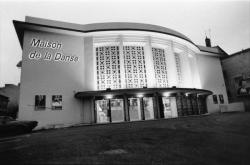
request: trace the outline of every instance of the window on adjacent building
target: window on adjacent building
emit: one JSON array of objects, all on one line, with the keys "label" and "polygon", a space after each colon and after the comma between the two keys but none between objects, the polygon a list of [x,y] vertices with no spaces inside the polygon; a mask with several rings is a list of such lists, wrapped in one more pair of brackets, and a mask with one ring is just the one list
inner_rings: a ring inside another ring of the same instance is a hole
[{"label": "window on adjacent building", "polygon": [[224,104],[224,99],[222,94],[220,94],[219,97],[220,103],[223,104]]},{"label": "window on adjacent building", "polygon": [[45,110],[46,106],[46,95],[35,95],[35,110]]},{"label": "window on adjacent building", "polygon": [[155,77],[156,77],[157,87],[168,87],[167,69],[167,65],[166,60],[165,53],[164,49],[156,48],[152,48],[153,59],[154,63]]},{"label": "window on adjacent building", "polygon": [[218,104],[218,102],[217,95],[213,95],[213,102],[214,104]]},{"label": "window on adjacent building", "polygon": [[52,109],[55,110],[62,110],[62,95],[52,95]]},{"label": "window on adjacent building", "polygon": [[247,76],[242,77],[244,76],[238,76],[240,77],[235,77],[234,79],[236,91],[237,91],[237,95],[250,95],[250,78],[243,78]]}]

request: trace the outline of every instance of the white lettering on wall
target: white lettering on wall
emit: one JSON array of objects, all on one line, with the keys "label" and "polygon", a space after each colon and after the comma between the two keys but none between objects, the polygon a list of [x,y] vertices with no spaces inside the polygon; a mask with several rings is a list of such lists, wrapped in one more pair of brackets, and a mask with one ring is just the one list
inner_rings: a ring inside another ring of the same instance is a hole
[{"label": "white lettering on wall", "polygon": [[[35,50],[35,51],[30,52],[28,56],[30,60],[44,60],[48,61],[65,62],[78,62],[79,58],[76,56],[72,54],[66,54],[63,52],[53,52],[46,51],[45,53],[41,53],[39,50]],[[63,46],[63,44],[57,41],[55,42],[56,41],[43,40],[35,38],[32,38],[30,43],[31,47],[42,48],[47,49],[60,50]]]},{"label": "white lettering on wall", "polygon": [[40,53],[36,51],[32,52],[30,52],[29,55],[29,59],[33,59],[38,60],[41,58],[41,53]]},{"label": "white lettering on wall", "polygon": [[33,47],[46,48],[57,49],[61,49],[62,47],[62,43],[49,41],[40,40],[40,39],[33,38],[31,42],[31,46]]},{"label": "white lettering on wall", "polygon": [[73,62],[77,62],[78,61],[78,57],[66,55],[67,56],[60,54],[62,53],[56,53],[54,57],[54,61],[58,61]]}]

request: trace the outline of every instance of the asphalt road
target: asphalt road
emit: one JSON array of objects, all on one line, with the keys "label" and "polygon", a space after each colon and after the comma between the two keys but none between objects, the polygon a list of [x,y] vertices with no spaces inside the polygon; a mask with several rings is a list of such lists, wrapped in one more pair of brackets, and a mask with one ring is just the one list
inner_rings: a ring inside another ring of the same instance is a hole
[{"label": "asphalt road", "polygon": [[4,165],[7,164],[105,164],[109,165],[114,164],[176,164],[219,165],[223,164],[242,165],[248,165],[250,162],[250,113],[237,113],[219,114],[204,116],[185,117],[181,118],[165,120],[159,120],[140,122],[135,122],[116,124],[74,127],[61,129],[40,131],[31,134],[27,134],[13,137],[0,138],[0,164]]}]

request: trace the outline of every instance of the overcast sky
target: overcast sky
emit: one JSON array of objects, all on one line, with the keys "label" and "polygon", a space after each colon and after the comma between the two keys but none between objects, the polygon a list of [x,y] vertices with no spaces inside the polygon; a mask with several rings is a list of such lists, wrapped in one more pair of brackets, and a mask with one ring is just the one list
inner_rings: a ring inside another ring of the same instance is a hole
[{"label": "overcast sky", "polygon": [[125,1],[96,1],[71,2],[67,1],[62,2],[52,1],[37,1],[39,2],[25,1],[20,2],[16,1],[8,2],[0,0],[0,86],[4,86],[5,83],[10,83],[17,84],[20,80],[20,70],[15,66],[21,59],[22,55],[22,51],[13,25],[12,20],[24,21],[25,16],[30,16],[69,22],[83,24],[102,22],[131,22],[148,23],[162,26],[176,30],[190,38],[195,44],[204,45],[205,31],[211,30],[211,34],[212,46],[218,45],[229,54],[245,49],[250,47],[250,0],[240,1],[180,1],[173,2],[169,1],[150,0],[146,1],[137,0]]}]

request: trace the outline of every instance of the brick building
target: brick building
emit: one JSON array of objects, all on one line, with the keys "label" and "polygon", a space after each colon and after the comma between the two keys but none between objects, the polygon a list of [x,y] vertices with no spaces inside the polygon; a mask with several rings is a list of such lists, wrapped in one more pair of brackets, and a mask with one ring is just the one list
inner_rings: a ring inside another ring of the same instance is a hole
[{"label": "brick building", "polygon": [[239,102],[243,102],[245,106],[245,111],[250,111],[250,48],[243,50],[235,53],[227,57],[222,58],[222,65],[225,82],[227,88],[228,98],[230,103]]}]

